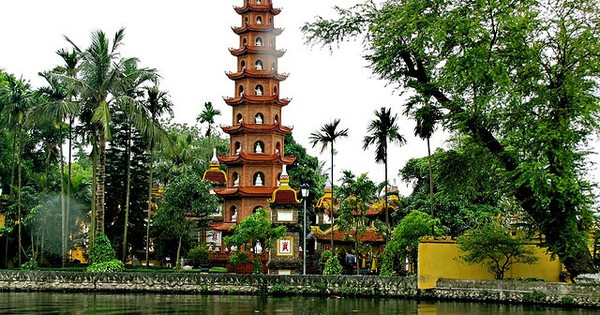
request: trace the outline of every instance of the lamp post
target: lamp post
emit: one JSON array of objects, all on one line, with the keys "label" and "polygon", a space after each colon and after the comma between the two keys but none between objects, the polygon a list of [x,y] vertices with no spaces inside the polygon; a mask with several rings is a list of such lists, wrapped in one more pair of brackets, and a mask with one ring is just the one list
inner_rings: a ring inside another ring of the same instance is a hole
[{"label": "lamp post", "polygon": [[309,184],[305,183],[301,185],[301,194],[303,198],[304,205],[303,228],[303,275],[306,275],[306,257],[308,250],[307,252],[306,241],[306,233],[307,211],[307,204],[306,200],[309,195]]}]

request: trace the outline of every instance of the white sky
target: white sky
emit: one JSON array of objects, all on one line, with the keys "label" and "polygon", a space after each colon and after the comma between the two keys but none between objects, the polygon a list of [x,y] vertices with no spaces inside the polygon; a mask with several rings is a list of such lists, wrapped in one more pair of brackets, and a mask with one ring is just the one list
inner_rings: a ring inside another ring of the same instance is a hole
[{"label": "white sky", "polygon": [[[124,44],[121,50],[123,56],[140,58],[142,66],[157,68],[162,76],[161,88],[170,92],[174,105],[176,121],[193,124],[204,103],[209,101],[224,114],[218,118],[218,124],[231,125],[231,109],[222,101],[222,96],[233,96],[234,84],[223,72],[236,70],[236,60],[227,49],[238,45],[238,38],[230,28],[241,25],[241,18],[231,7],[244,5],[242,0],[191,1],[187,0],[106,0],[100,1],[78,0],[5,0],[0,2],[3,28],[0,32],[0,68],[29,80],[35,88],[44,83],[36,76],[39,71],[48,70],[62,62],[54,52],[69,45],[62,37],[67,36],[81,47],[88,47],[92,30],[101,29],[111,37],[121,26],[126,28]],[[286,29],[278,38],[277,47],[288,51],[279,61],[279,71],[290,73],[290,77],[281,83],[280,95],[294,99],[283,111],[282,123],[294,127],[294,138],[314,155],[329,163],[328,154],[319,155],[319,148],[310,148],[309,134],[336,118],[341,118],[341,128],[349,128],[349,137],[336,143],[335,172],[339,180],[341,170],[348,169],[357,174],[365,172],[375,181],[383,181],[383,166],[375,163],[373,150],[362,151],[362,143],[369,121],[373,119],[375,110],[385,105],[401,116],[401,131],[409,141],[404,147],[393,146],[390,151],[389,176],[393,179],[408,159],[427,155],[425,142],[413,136],[414,122],[401,115],[403,100],[392,87],[386,87],[384,82],[375,80],[362,57],[361,43],[345,43],[331,54],[329,50],[305,45],[299,27],[318,16],[333,17],[333,6],[347,7],[363,1],[359,0],[274,0],[275,6],[284,9],[275,19],[275,26]],[[446,135],[438,131],[432,140],[432,149],[442,145]],[[410,191],[404,183],[398,182],[401,191],[406,194]],[[597,180],[600,176],[598,169],[592,171]],[[600,161],[596,154],[592,160]],[[591,149],[598,152],[597,146]]]}]

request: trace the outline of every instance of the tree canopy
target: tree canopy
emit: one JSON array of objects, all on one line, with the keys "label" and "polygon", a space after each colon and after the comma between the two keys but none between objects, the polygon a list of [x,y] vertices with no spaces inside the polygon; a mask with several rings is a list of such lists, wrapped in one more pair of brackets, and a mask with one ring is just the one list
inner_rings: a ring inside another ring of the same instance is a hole
[{"label": "tree canopy", "polygon": [[371,0],[348,9],[336,8],[339,18],[329,20],[320,17],[302,27],[308,42],[330,46],[354,38],[362,38],[366,47],[365,57],[376,75],[410,95],[413,106],[434,106],[439,119],[436,123],[453,132],[471,137],[473,144],[486,149],[499,164],[507,179],[506,184],[523,210],[527,212],[545,235],[549,249],[560,257],[572,275],[597,271],[587,247],[587,234],[591,221],[592,192],[585,178],[585,146],[591,135],[598,130],[600,107],[597,90],[600,67],[599,8],[596,0],[573,1],[567,0],[538,1],[534,0],[451,1],[391,0],[378,5]]}]

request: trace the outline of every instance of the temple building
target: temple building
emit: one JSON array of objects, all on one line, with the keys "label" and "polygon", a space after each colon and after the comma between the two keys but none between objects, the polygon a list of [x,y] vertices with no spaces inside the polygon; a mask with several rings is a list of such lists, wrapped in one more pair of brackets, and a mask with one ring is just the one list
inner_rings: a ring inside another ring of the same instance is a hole
[{"label": "temple building", "polygon": [[[232,107],[232,125],[222,127],[223,131],[230,136],[230,154],[226,156],[218,156],[214,154],[209,171],[204,174],[204,178],[215,183],[214,191],[223,201],[219,215],[223,220],[213,224],[207,234],[207,241],[215,245],[216,250],[227,250],[222,244],[222,238],[231,233],[230,228],[260,208],[270,211],[270,203],[277,203],[275,191],[279,188],[283,166],[293,164],[296,157],[284,156],[284,135],[291,133],[292,129],[283,125],[282,108],[289,104],[289,99],[280,98],[280,83],[286,79],[288,75],[278,73],[278,59],[284,55],[285,51],[276,49],[276,40],[283,30],[274,26],[274,19],[282,10],[273,7],[272,0],[244,0],[244,6],[233,8],[241,17],[241,26],[232,28],[233,32],[239,36],[239,48],[229,48],[231,54],[236,58],[237,68],[235,72],[226,72],[227,76],[234,82],[234,96],[224,98],[226,104]],[[299,203],[296,197],[296,192],[287,186],[283,194],[289,197],[289,193],[293,193],[292,203]],[[226,172],[220,169],[221,164],[226,165]]]}]

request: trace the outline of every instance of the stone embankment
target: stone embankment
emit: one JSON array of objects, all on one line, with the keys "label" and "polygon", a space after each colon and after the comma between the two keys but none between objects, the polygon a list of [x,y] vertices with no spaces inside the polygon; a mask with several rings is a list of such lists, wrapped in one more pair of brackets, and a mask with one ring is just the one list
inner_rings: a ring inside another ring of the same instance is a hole
[{"label": "stone embankment", "polygon": [[502,303],[523,303],[600,308],[600,287],[596,284],[570,284],[514,280],[498,281],[460,280],[441,279],[437,283],[436,288],[424,291],[417,290],[415,277],[340,276],[276,276],[272,275],[254,276],[226,274],[156,273],[128,272],[122,273],[54,272],[29,271],[0,271],[0,291],[48,291],[71,292],[121,292],[195,294],[259,294],[282,295],[301,295],[400,298],[419,298],[437,300],[457,300]]}]

